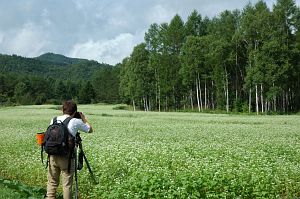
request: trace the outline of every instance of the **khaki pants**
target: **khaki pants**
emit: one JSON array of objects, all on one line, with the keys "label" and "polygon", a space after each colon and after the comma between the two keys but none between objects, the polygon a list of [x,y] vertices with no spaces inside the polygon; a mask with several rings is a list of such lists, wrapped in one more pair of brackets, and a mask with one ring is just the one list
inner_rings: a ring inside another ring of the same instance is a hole
[{"label": "khaki pants", "polygon": [[64,157],[50,155],[49,158],[48,173],[47,194],[47,199],[55,199],[56,197],[56,193],[59,183],[59,178],[61,173],[62,178],[63,194],[63,198],[66,199],[71,199],[72,197],[72,187],[75,164],[74,159],[71,160],[70,171],[69,173],[68,170],[68,166],[69,162],[68,158]]}]

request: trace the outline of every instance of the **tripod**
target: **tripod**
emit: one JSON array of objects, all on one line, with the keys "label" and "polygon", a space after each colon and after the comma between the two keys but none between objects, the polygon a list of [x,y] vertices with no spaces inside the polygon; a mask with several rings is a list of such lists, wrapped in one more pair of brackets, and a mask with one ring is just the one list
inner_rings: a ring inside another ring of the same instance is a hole
[{"label": "tripod", "polygon": [[[75,155],[75,199],[78,199],[78,179],[77,170],[81,170],[83,167],[83,158],[88,168],[89,172],[94,184],[98,184],[96,180],[95,176],[91,169],[90,165],[86,157],[82,147],[82,140],[79,133],[78,132],[75,139],[75,143],[76,143],[74,151]],[[79,148],[79,153],[77,152],[77,148]],[[77,155],[78,153],[78,157]]]}]

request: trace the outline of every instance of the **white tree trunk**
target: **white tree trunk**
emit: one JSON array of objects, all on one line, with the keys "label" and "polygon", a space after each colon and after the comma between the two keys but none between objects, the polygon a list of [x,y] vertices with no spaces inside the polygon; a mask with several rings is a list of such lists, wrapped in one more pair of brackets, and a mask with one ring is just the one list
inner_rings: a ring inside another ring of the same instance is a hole
[{"label": "white tree trunk", "polygon": [[[276,113],[277,109],[277,108],[276,105],[277,107],[276,102],[276,96],[274,96],[273,99],[273,109]],[[273,86],[274,88],[274,84],[273,82]]]},{"label": "white tree trunk", "polygon": [[158,103],[159,113],[161,110],[161,96],[160,89],[160,85],[158,85]]},{"label": "white tree trunk", "polygon": [[263,86],[261,83],[261,112],[264,113],[264,108],[265,110],[264,105],[263,92]]},{"label": "white tree trunk", "polygon": [[227,71],[225,68],[226,82],[226,110],[228,114],[229,112],[229,91],[228,86],[229,88],[228,77]]},{"label": "white tree trunk", "polygon": [[201,84],[199,74],[198,75],[198,81],[199,87],[198,85],[199,90],[200,100],[200,104],[201,112],[203,110],[203,106],[202,93]]},{"label": "white tree trunk", "polygon": [[236,86],[235,93],[235,100],[237,103],[238,97],[238,90]]},{"label": "white tree trunk", "polygon": [[249,113],[251,113],[251,97],[252,99],[251,94],[252,92],[250,87],[249,92],[249,101],[248,99],[249,103],[249,104],[248,108],[249,106],[248,110],[249,108]]},{"label": "white tree trunk", "polygon": [[157,109],[157,102],[158,104],[158,110],[160,113],[161,109],[161,102],[160,87],[160,77],[158,71],[157,73],[157,69],[155,69],[156,84],[157,92],[156,107]]},{"label": "white tree trunk", "polygon": [[207,91],[206,78],[205,79],[205,104],[204,107],[206,111],[207,108]]},{"label": "white tree trunk", "polygon": [[236,85],[235,92],[236,90],[235,95],[235,100],[237,103],[238,97],[238,87],[237,89],[238,85],[238,71],[237,73],[238,69],[238,56],[237,47],[237,43],[236,46],[236,54],[235,58],[236,72],[236,78],[235,83],[236,81]]},{"label": "white tree trunk", "polygon": [[226,110],[228,114],[229,112],[229,92],[228,87],[228,83],[227,81],[226,94]]},{"label": "white tree trunk", "polygon": [[201,109],[200,111],[200,106],[199,93],[198,80],[196,77],[196,92],[197,100],[198,110],[200,113]]},{"label": "white tree trunk", "polygon": [[274,105],[273,103],[274,108],[275,113],[277,110],[276,99],[276,95],[273,99],[273,100]]},{"label": "white tree trunk", "polygon": [[212,108],[211,104],[211,100],[209,96],[210,96],[210,91],[211,90],[207,89],[207,109]]},{"label": "white tree trunk", "polygon": [[214,110],[215,109],[214,98],[214,87],[213,89],[214,85],[213,80],[212,82],[212,87],[211,94],[212,92],[211,99],[212,109]]},{"label": "white tree trunk", "polygon": [[133,105],[133,110],[136,111],[134,98],[132,101]]},{"label": "white tree trunk", "polygon": [[258,97],[258,93],[257,84],[255,85],[255,89],[256,103],[256,113],[258,116],[259,110]]},{"label": "white tree trunk", "polygon": [[184,102],[183,106],[184,110],[186,110],[186,106],[187,98],[184,94],[184,96],[182,96],[184,100]]}]

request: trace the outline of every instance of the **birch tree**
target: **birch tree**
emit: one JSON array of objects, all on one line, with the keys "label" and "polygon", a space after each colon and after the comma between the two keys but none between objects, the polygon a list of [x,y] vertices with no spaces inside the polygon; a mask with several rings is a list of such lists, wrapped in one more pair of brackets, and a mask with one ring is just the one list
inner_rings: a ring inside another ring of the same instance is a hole
[{"label": "birch tree", "polygon": [[[248,5],[246,8],[242,18],[242,27],[244,42],[246,43],[248,52],[248,63],[247,72],[245,80],[245,87],[249,89],[249,112],[251,111],[252,89],[255,91],[255,110],[258,115],[259,110],[263,110],[263,100],[259,100],[259,93],[264,94],[261,92],[259,92],[259,88],[263,88],[264,83],[264,65],[262,59],[262,48],[264,43],[271,36],[267,33],[270,31],[270,11],[265,2],[260,1],[254,5],[256,6]],[[262,104],[262,108],[259,109],[259,102]],[[263,99],[263,96],[260,97]]]},{"label": "birch tree", "polygon": [[[199,112],[203,110],[202,95],[201,91],[200,76],[199,74],[202,74],[204,66],[205,46],[201,37],[189,36],[182,49],[181,59],[182,65],[180,72],[182,76],[183,82],[183,84],[187,86],[189,89],[190,94],[195,88],[196,93],[198,109]],[[201,70],[202,67],[202,72]]]}]

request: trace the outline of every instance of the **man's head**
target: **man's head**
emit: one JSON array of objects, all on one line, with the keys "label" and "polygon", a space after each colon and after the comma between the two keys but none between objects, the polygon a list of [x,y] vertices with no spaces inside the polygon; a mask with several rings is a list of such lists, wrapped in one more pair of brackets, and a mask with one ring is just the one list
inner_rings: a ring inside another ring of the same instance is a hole
[{"label": "man's head", "polygon": [[71,100],[67,100],[69,101],[65,101],[63,104],[63,108],[62,106],[63,111],[63,115],[64,114],[72,115],[77,112],[77,106],[75,102]]}]

